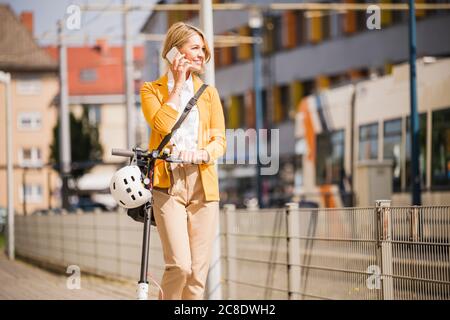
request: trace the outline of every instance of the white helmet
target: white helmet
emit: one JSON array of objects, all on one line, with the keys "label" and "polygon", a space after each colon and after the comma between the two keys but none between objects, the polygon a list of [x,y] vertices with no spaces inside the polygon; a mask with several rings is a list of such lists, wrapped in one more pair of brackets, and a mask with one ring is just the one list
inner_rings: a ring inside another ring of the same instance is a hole
[{"label": "white helmet", "polygon": [[136,208],[151,200],[152,195],[150,191],[144,187],[142,180],[142,175],[140,169],[135,165],[129,165],[131,166],[126,166],[118,170],[113,176],[110,183],[110,190],[113,197],[120,206],[127,209]]}]

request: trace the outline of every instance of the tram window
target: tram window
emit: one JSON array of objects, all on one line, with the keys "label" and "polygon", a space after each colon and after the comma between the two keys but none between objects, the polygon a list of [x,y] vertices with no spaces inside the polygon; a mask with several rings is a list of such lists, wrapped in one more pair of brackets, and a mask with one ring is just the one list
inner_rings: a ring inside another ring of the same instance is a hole
[{"label": "tram window", "polygon": [[360,126],[359,131],[359,160],[378,159],[378,123],[374,123],[372,124],[364,125]]},{"label": "tram window", "polygon": [[[392,14],[392,19],[394,24],[397,24],[406,22],[408,17],[406,12],[399,10],[393,10],[391,14]],[[398,3],[402,3],[403,0],[393,0],[393,3],[400,4]]]},{"label": "tram window", "polygon": [[401,189],[401,157],[402,135],[402,119],[395,119],[395,120],[384,121],[384,144],[383,149],[384,159],[389,159],[393,160],[393,191],[398,193]]},{"label": "tram window", "polygon": [[[427,119],[425,113],[419,115],[419,167],[422,187],[425,185],[426,163],[426,125]],[[410,118],[408,115],[406,118],[406,151],[405,149],[406,164],[405,168],[406,172],[406,187],[407,189],[411,188],[410,178],[411,162],[411,147],[410,124]]]},{"label": "tram window", "polygon": [[432,172],[432,187],[450,187],[450,108],[445,109],[433,112],[432,117],[432,158],[431,162],[432,166],[431,170]]},{"label": "tram window", "polygon": [[344,176],[344,129],[332,132],[319,134],[317,137],[316,177],[318,185],[327,184],[342,184]]}]

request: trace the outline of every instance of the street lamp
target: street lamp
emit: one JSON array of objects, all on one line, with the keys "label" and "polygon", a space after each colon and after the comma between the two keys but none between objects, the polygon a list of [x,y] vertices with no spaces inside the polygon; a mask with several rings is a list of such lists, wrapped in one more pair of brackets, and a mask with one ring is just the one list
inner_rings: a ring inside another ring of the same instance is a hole
[{"label": "street lamp", "polygon": [[70,208],[69,191],[69,179],[71,171],[71,147],[70,124],[68,92],[67,56],[67,50],[63,34],[64,28],[63,20],[61,20],[57,23],[59,39],[59,66],[60,102],[59,115],[58,115],[60,123],[59,132],[59,152],[60,172],[62,180],[62,207],[67,210]]},{"label": "street lamp", "polygon": [[262,14],[260,10],[256,8],[253,8],[249,10],[249,24],[250,28],[255,29],[261,28],[263,23],[263,18]]},{"label": "street lamp", "polygon": [[256,128],[256,135],[257,147],[256,158],[257,162],[256,167],[257,171],[256,176],[257,192],[258,204],[260,208],[263,207],[262,194],[262,183],[260,168],[260,130],[263,126],[262,107],[262,96],[261,79],[262,75],[261,50],[261,39],[263,20],[262,11],[256,8],[249,9],[249,26],[252,30],[252,35],[254,39],[253,44],[253,77],[255,98]]},{"label": "street lamp", "polygon": [[419,160],[420,149],[419,140],[419,118],[417,110],[417,99],[416,76],[416,23],[414,2],[413,0],[409,0],[409,53],[410,79],[410,121],[411,133],[410,131],[411,139],[411,172],[410,172],[412,187],[412,205],[421,205],[421,181],[420,177]]}]

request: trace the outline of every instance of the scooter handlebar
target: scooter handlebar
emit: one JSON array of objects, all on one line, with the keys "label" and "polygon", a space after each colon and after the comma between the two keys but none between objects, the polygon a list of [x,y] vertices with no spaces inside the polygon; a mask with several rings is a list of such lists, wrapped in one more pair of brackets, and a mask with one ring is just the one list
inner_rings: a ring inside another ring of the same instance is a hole
[{"label": "scooter handlebar", "polygon": [[134,152],[132,151],[121,149],[119,149],[113,148],[111,154],[117,156],[128,157],[132,157],[134,156]]},{"label": "scooter handlebar", "polygon": [[183,160],[175,158],[167,157],[169,158],[164,159],[165,161],[173,163],[185,163],[187,162],[183,162]]},{"label": "scooter handlebar", "polygon": [[[122,149],[113,148],[111,152],[112,155],[126,157],[132,157],[136,154],[133,151]],[[169,156],[170,157],[165,158],[161,158],[164,160],[168,162],[177,163],[191,164],[192,163],[185,162],[182,160],[177,158],[173,158]]]}]

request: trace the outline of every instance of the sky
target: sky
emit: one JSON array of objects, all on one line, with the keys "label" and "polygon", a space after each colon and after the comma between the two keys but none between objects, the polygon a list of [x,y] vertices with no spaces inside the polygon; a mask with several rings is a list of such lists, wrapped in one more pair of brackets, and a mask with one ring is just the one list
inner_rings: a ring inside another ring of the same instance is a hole
[{"label": "sky", "polygon": [[[34,15],[34,35],[41,45],[47,45],[56,44],[57,20],[70,16],[65,12],[69,6],[75,4],[100,4],[106,6],[113,4],[122,4],[122,0],[0,0],[1,4],[9,4],[18,17],[22,11],[32,11]],[[121,44],[122,40],[122,19],[120,13],[96,12],[81,12],[81,30],[67,31],[71,38],[68,46],[86,43],[93,44],[97,38],[106,36],[112,44]],[[133,12],[131,15],[131,29],[132,35],[137,35],[140,29],[149,15],[147,12]],[[156,0],[130,0],[132,4],[151,4],[156,2]],[[134,44],[141,44],[142,41],[135,40]]]}]

